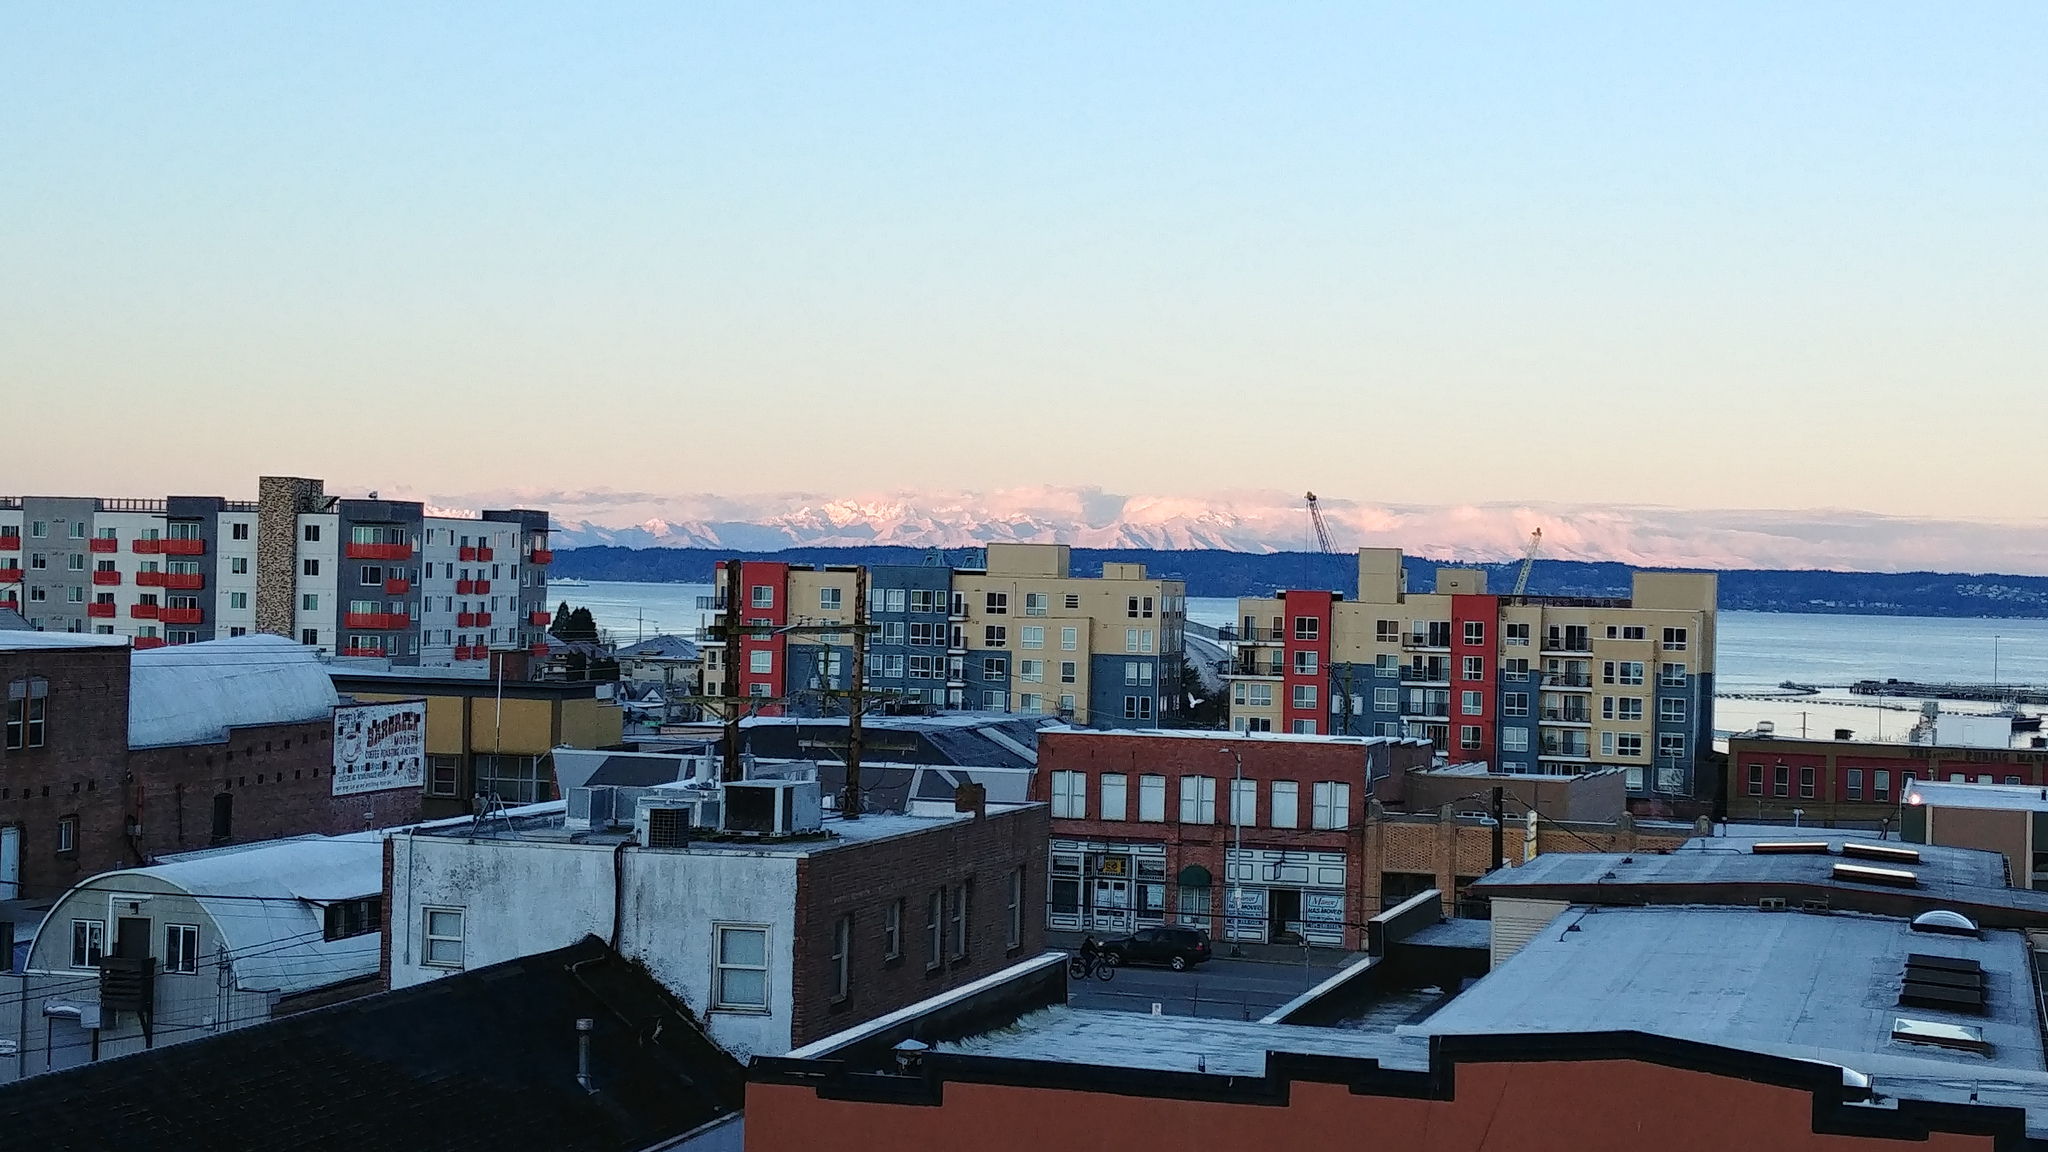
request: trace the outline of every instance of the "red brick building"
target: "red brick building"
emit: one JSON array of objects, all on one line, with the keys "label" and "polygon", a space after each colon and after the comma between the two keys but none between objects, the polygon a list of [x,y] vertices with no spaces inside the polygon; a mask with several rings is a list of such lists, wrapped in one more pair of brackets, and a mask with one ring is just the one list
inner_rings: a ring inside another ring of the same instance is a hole
[{"label": "red brick building", "polygon": [[[1434,751],[1427,740],[1389,737],[1329,737],[1163,730],[1103,732],[1068,729],[1041,733],[1031,797],[1051,805],[1047,924],[1050,928],[1120,934],[1142,926],[1173,922],[1201,927],[1220,939],[1267,941],[1299,937],[1315,944],[1358,948],[1364,910],[1379,908],[1379,884],[1363,865],[1369,800],[1399,801],[1406,773],[1429,766]],[[1239,912],[1224,922],[1234,892]]]},{"label": "red brick building", "polygon": [[101,871],[145,865],[160,855],[217,845],[312,833],[334,834],[418,820],[421,797],[417,789],[333,796],[332,683],[312,653],[283,638],[256,636],[133,653],[125,638],[34,632],[0,632],[0,681],[9,691],[7,735],[0,743],[0,898],[52,896]]},{"label": "red brick building", "polygon": [[2010,749],[1765,736],[1731,738],[1724,782],[1727,815],[1734,820],[1791,820],[1794,808],[1801,810],[1803,822],[1823,825],[1838,821],[1873,824],[1889,821],[1896,826],[1907,780],[1926,780],[2040,787],[2048,784],[2048,749]]}]

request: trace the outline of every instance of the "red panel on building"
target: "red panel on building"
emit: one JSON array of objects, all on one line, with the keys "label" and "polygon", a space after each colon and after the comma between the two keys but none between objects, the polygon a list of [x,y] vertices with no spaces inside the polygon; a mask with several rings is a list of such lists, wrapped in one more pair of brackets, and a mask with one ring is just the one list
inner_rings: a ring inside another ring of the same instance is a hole
[{"label": "red panel on building", "polygon": [[[740,587],[727,593],[737,596],[743,631],[736,644],[738,659],[731,662],[727,673],[739,675],[740,695],[781,697],[786,687],[787,638],[777,630],[788,623],[788,564],[762,561],[742,562]],[[767,653],[766,672],[754,672],[755,653]],[[783,715],[783,709],[778,705],[763,705],[761,715]]]},{"label": "red panel on building", "polygon": [[[1452,596],[1452,682],[1448,746],[1453,763],[1493,763],[1496,751],[1497,692],[1498,688],[1499,598],[1491,595],[1460,595]],[[1466,711],[1467,693],[1478,692],[1478,713]],[[1477,727],[1477,746],[1468,746],[1468,729]],[[1479,673],[1477,680],[1468,676],[1468,665]]]},{"label": "red panel on building", "polygon": [[1305,730],[1316,733],[1328,733],[1330,701],[1326,698],[1331,637],[1332,592],[1292,589],[1282,595],[1284,661],[1283,710],[1285,731],[1294,732],[1298,721],[1313,725]]}]

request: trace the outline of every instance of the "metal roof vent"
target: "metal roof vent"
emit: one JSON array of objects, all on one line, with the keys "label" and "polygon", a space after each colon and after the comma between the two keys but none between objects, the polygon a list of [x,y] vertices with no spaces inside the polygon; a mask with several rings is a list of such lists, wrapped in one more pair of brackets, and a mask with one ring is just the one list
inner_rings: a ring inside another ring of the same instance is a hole
[{"label": "metal roof vent", "polygon": [[1919,864],[1923,861],[1918,850],[1887,845],[1845,841],[1840,849],[1843,856],[1908,864]]},{"label": "metal roof vent", "polygon": [[1896,1017],[1892,1028],[1891,1039],[1899,1042],[1929,1045],[1984,1054],[1990,1053],[1990,1045],[1985,1041],[1981,1028]]},{"label": "metal roof vent", "polygon": [[1899,1001],[1902,1005],[1982,1015],[1986,1010],[1986,978],[1979,961],[1957,957],[1908,954]]},{"label": "metal roof vent", "polygon": [[1769,854],[1829,854],[1829,844],[1824,841],[1787,841],[1781,842],[1759,841],[1752,844],[1751,848],[1752,854],[1764,855]]},{"label": "metal roof vent", "polygon": [[1912,920],[1911,927],[1914,931],[1972,937],[1977,939],[1980,935],[1979,926],[1964,915],[1951,910],[1937,909],[1923,913]]},{"label": "metal roof vent", "polygon": [[1899,887],[1917,887],[1918,878],[1916,873],[1904,870],[1837,862],[1830,871],[1834,880]]}]

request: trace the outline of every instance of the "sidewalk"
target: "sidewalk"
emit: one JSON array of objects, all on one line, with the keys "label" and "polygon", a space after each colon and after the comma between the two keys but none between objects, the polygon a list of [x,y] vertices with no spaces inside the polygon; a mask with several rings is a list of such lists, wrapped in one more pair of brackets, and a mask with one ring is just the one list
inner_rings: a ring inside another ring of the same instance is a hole
[{"label": "sidewalk", "polygon": [[[1213,956],[1217,959],[1240,959],[1246,961],[1286,965],[1330,970],[1338,970],[1358,960],[1363,954],[1330,947],[1311,946],[1305,949],[1299,946],[1247,943],[1236,945],[1229,941],[1212,940]],[[1049,929],[1044,933],[1047,948],[1071,952],[1078,949],[1084,934],[1080,932]],[[1231,956],[1233,947],[1242,948],[1242,957]],[[1099,941],[1110,937],[1097,935]]]}]

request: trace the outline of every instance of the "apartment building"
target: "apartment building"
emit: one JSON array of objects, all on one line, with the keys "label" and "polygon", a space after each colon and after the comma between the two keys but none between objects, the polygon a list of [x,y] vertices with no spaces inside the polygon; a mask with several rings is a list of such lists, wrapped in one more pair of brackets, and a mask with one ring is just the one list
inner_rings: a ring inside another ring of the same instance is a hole
[{"label": "apartment building", "polygon": [[[979,567],[881,566],[866,569],[870,632],[866,668],[867,689],[889,695],[905,707],[1035,714],[1061,717],[1083,726],[1149,728],[1171,722],[1182,710],[1185,587],[1182,581],[1150,577],[1142,564],[1105,563],[1100,577],[1076,577],[1066,545],[992,543]],[[851,687],[852,633],[782,631],[789,626],[852,625],[862,569],[745,561],[741,568],[744,630],[733,658],[748,695],[785,702],[762,705],[762,715],[844,711],[827,693]],[[705,645],[706,694],[720,694],[728,664],[725,641]],[[722,607],[727,575],[720,568],[718,600]]]},{"label": "apartment building", "polygon": [[1711,747],[1717,590],[1713,574],[1637,572],[1628,599],[1488,594],[1483,570],[1438,568],[1431,592],[1411,592],[1401,551],[1367,547],[1359,552],[1359,596],[1353,601],[1328,591],[1298,590],[1240,601],[1236,659],[1230,678],[1232,728],[1239,731],[1424,736],[1457,763],[1496,763],[1504,772],[1570,775],[1610,766],[1624,769],[1633,797],[1687,797],[1714,784],[1695,775]]},{"label": "apartment building", "polygon": [[450,665],[487,660],[490,649],[544,648],[549,521],[545,511],[486,511],[476,518],[429,515],[421,502],[329,498],[320,479],[263,477],[256,502],[202,496],[143,499],[26,496],[0,499],[0,605],[14,607],[38,630],[126,636],[140,649],[262,633],[288,636],[333,655],[382,657],[400,664]]}]

